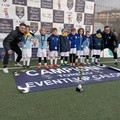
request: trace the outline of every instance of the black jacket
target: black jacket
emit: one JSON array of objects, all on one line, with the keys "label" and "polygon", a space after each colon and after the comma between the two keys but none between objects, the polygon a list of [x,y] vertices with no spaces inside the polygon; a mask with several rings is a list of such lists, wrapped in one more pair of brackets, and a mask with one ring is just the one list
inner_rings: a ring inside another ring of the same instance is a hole
[{"label": "black jacket", "polygon": [[106,35],[104,31],[102,34],[102,35],[104,42],[104,47],[107,48],[112,48],[110,47],[114,48],[118,48],[118,40],[116,35],[112,32],[109,32],[111,33],[107,35],[107,33]]},{"label": "black jacket", "polygon": [[60,43],[60,52],[69,52],[70,50],[70,40],[68,36],[64,36],[60,35],[59,37]]},{"label": "black jacket", "polygon": [[10,50],[11,48],[12,50],[12,47],[17,45],[18,43],[22,41],[23,33],[20,32],[19,29],[17,29],[12,31],[11,31],[3,41],[3,45],[6,51]]}]

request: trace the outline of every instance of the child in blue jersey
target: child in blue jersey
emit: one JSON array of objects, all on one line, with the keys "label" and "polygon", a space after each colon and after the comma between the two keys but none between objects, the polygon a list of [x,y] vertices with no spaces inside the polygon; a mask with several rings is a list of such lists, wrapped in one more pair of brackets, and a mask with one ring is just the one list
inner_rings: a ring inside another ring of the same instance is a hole
[{"label": "child in blue jersey", "polygon": [[77,47],[76,60],[76,65],[78,65],[78,59],[80,56],[80,65],[83,65],[83,43],[84,33],[84,29],[83,28],[79,28],[78,31],[78,36],[77,43]]},{"label": "child in blue jersey", "polygon": [[86,33],[84,37],[83,45],[83,49],[84,59],[86,58],[86,63],[83,59],[83,64],[87,64],[85,63],[90,64],[89,59],[90,54],[90,50],[91,40],[92,40],[91,35],[89,31],[86,31]]},{"label": "child in blue jersey", "polygon": [[70,43],[70,66],[75,66],[76,58],[76,44],[78,36],[77,35],[76,30],[77,29],[73,28],[72,27],[71,32],[69,35]]},{"label": "child in blue jersey", "polygon": [[91,45],[92,49],[91,47],[93,55],[92,58],[92,64],[96,64],[95,63],[99,65],[103,65],[101,64],[100,63],[100,55],[101,51],[104,47],[104,42],[102,36],[102,34],[100,33],[102,33],[100,29],[96,31],[96,34],[93,34],[92,37],[92,39]]},{"label": "child in blue jersey", "polygon": [[[27,66],[27,69],[30,65],[30,59],[32,55],[32,43],[31,38],[32,40],[33,36],[34,35],[30,34],[30,26],[27,26],[26,32],[24,36],[23,35],[22,44],[22,53],[23,63],[23,67],[26,67]],[[27,61],[27,64],[26,63]]]},{"label": "child in blue jersey", "polygon": [[38,60],[39,64],[37,68],[39,69],[43,66],[41,66],[42,56],[44,59],[44,65],[47,70],[49,68],[47,64],[47,60],[46,55],[47,57],[46,53],[47,55],[47,40],[49,35],[47,34],[46,33],[46,28],[42,27],[39,32],[41,33],[35,36],[38,38],[38,53],[37,51]]},{"label": "child in blue jersey", "polygon": [[57,63],[58,55],[59,45],[59,41],[58,32],[57,28],[53,28],[51,32],[51,36],[47,39],[49,45],[50,55],[50,68],[54,67],[52,66],[58,67],[59,65]]},{"label": "child in blue jersey", "polygon": [[61,58],[61,66],[67,66],[67,61],[69,56],[70,48],[70,40],[68,36],[67,29],[62,29],[61,33],[62,33],[59,37],[60,42],[60,46]]}]

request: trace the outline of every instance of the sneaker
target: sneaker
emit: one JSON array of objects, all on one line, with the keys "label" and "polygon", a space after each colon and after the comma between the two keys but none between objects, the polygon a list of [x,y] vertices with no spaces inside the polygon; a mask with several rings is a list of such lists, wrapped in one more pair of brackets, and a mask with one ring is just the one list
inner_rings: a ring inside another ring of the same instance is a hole
[{"label": "sneaker", "polygon": [[8,68],[6,67],[4,68],[3,69],[4,74],[5,73],[9,73]]},{"label": "sneaker", "polygon": [[51,68],[54,66],[52,65],[48,66]]},{"label": "sneaker", "polygon": [[23,65],[23,68],[27,67],[25,66],[27,65]]},{"label": "sneaker", "polygon": [[83,62],[84,65],[86,65],[86,62]]},{"label": "sneaker", "polygon": [[30,68],[30,66],[27,66],[27,68]]},{"label": "sneaker", "polygon": [[78,66],[78,63],[75,63],[76,66]]},{"label": "sneaker", "polygon": [[58,64],[54,64],[55,67],[59,67],[59,65]]},{"label": "sneaker", "polygon": [[72,63],[70,63],[70,66],[72,66]]},{"label": "sneaker", "polygon": [[17,67],[21,67],[23,66],[19,63],[15,63],[14,66]]},{"label": "sneaker", "polygon": [[87,62],[88,65],[90,65],[90,62]]},{"label": "sneaker", "polygon": [[91,62],[91,65],[95,65],[95,62]]},{"label": "sneaker", "polygon": [[39,69],[43,66],[40,65],[38,65],[37,68]]},{"label": "sneaker", "polygon": [[60,65],[64,67],[66,65],[63,63]]},{"label": "sneaker", "polygon": [[48,69],[49,69],[48,65],[45,65],[45,68]]},{"label": "sneaker", "polygon": [[69,64],[65,63],[64,66],[69,66]]},{"label": "sneaker", "polygon": [[74,62],[73,65],[74,66],[76,66]]},{"label": "sneaker", "polygon": [[118,62],[114,62],[115,65],[118,65]]}]

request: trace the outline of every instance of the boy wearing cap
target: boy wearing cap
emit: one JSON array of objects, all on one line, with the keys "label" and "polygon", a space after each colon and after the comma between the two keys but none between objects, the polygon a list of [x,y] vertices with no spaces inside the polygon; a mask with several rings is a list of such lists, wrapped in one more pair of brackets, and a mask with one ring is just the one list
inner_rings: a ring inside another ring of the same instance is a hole
[{"label": "boy wearing cap", "polygon": [[104,47],[104,42],[102,37],[101,30],[100,29],[96,31],[96,34],[93,34],[92,37],[91,48],[93,53],[92,60],[92,64],[96,63],[96,64],[100,65],[100,55],[101,51]]},{"label": "boy wearing cap", "polygon": [[67,66],[67,61],[69,56],[70,46],[70,40],[68,36],[67,30],[66,29],[62,29],[61,34],[59,37],[60,42],[60,46],[61,60],[61,66]]}]

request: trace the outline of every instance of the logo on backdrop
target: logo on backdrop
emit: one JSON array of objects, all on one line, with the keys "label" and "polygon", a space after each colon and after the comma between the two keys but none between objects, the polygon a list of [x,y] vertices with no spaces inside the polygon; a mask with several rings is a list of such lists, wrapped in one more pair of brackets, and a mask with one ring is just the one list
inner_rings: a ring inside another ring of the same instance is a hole
[{"label": "logo on backdrop", "polygon": [[77,18],[76,19],[79,24],[82,20],[82,13],[77,13]]},{"label": "logo on backdrop", "polygon": [[16,6],[16,15],[21,19],[25,14],[24,7],[20,7]]},{"label": "logo on backdrop", "polygon": [[67,0],[67,6],[70,11],[73,7],[74,3],[74,1],[73,0]]}]

